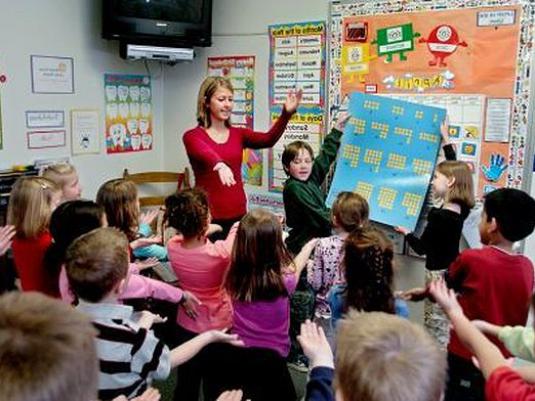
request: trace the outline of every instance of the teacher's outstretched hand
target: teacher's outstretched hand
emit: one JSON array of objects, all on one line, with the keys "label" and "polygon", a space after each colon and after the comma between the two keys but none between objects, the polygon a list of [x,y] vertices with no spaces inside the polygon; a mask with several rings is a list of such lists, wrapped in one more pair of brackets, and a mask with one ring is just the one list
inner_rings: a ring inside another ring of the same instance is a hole
[{"label": "teacher's outstretched hand", "polygon": [[226,186],[231,186],[236,184],[232,170],[224,163],[220,162],[215,165],[215,166],[213,170],[218,172],[219,178],[222,184]]},{"label": "teacher's outstretched hand", "polygon": [[296,110],[300,103],[302,98],[302,89],[297,89],[299,90],[292,90],[288,93],[284,106],[285,109],[287,113],[293,114]]}]

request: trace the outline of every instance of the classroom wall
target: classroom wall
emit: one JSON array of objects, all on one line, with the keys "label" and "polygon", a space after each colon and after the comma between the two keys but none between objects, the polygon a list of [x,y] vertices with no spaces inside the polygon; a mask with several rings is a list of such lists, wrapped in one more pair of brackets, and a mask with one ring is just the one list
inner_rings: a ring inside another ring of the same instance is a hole
[{"label": "classroom wall", "polygon": [[[4,148],[0,152],[0,169],[8,168],[15,164],[30,164],[37,158],[48,158],[70,156],[70,110],[76,108],[97,108],[100,113],[102,139],[104,127],[104,109],[103,74],[107,72],[141,74],[147,74],[143,63],[122,60],[119,56],[117,43],[101,39],[101,0],[26,0],[20,1],[0,0],[0,74],[7,75],[7,82],[0,85],[0,96],[4,142]],[[121,176],[125,166],[132,171],[163,168],[163,71],[158,63],[149,63],[153,76],[152,84],[154,119],[154,150],[129,154],[106,155],[102,141],[100,154],[75,156],[71,159],[78,169],[86,197],[92,198],[101,183],[107,179]],[[75,94],[31,94],[30,54],[74,57]],[[28,150],[26,144],[25,110],[64,110],[66,119],[67,147],[50,149]]]},{"label": "classroom wall", "polygon": [[[267,31],[267,25],[289,22],[328,20],[328,0],[273,0],[266,2],[243,0],[216,0],[213,7],[213,46],[205,49],[196,49],[196,58],[190,63],[184,63],[165,68],[165,86],[163,91],[164,117],[164,163],[166,168],[174,170],[189,165],[181,139],[183,132],[196,125],[195,120],[197,90],[207,71],[207,57],[225,55],[256,55],[255,98],[255,112],[254,117],[255,129],[267,130],[269,126],[268,115],[268,85],[269,39]],[[407,289],[423,284],[423,259],[402,256],[396,258],[396,283],[398,289]],[[423,317],[422,303],[410,304],[412,320],[422,321]],[[267,169],[264,169],[264,183],[267,183]],[[267,152],[264,159],[267,164]]]},{"label": "classroom wall", "polygon": [[[268,25],[287,22],[322,20],[326,21],[328,14],[328,0],[274,0],[269,2],[245,0],[215,0],[213,4],[213,44],[211,48],[196,49],[196,58],[190,63],[184,63],[165,68],[164,109],[164,129],[166,134],[164,141],[164,160],[166,168],[173,169],[182,168],[188,164],[187,157],[181,140],[183,132],[196,125],[195,118],[197,94],[200,84],[207,74],[207,57],[222,55],[256,55],[255,74],[255,112],[254,117],[255,129],[264,130],[269,129],[268,112],[268,80],[269,46]],[[265,176],[263,181],[267,182],[267,170],[263,169]]]}]

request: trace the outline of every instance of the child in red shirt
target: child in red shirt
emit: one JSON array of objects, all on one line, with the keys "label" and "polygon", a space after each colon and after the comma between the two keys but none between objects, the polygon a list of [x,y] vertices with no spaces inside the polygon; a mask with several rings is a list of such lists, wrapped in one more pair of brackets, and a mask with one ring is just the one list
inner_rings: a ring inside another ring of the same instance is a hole
[{"label": "child in red shirt", "polygon": [[15,226],[16,234],[12,245],[14,262],[21,285],[23,291],[38,291],[59,299],[58,275],[53,274],[45,269],[43,259],[46,251],[52,241],[48,228],[50,217],[53,211],[60,201],[61,192],[54,182],[42,177],[22,177],[17,180],[11,191],[8,209],[8,224]]},{"label": "child in red shirt", "polygon": [[[502,188],[489,193],[485,198],[484,207],[479,228],[481,241],[485,246],[481,249],[470,249],[463,251],[449,267],[446,279],[449,286],[459,293],[459,304],[468,320],[479,319],[498,325],[525,325],[528,316],[530,299],[533,292],[534,275],[532,262],[524,256],[513,253],[513,243],[522,240],[533,232],[535,225],[535,200],[523,191],[510,188]],[[483,376],[470,360],[475,350],[465,344],[465,340],[454,324],[448,348],[449,378],[444,401],[465,400],[485,400],[485,385]],[[509,353],[497,339],[491,339],[507,358]]]},{"label": "child in red shirt", "polygon": [[[486,380],[484,389],[486,401],[535,401],[535,386],[531,384],[535,376],[535,371],[533,367],[521,367],[513,369],[497,347],[471,323],[464,313],[453,290],[448,290],[444,281],[431,282],[430,291],[432,296],[442,307],[450,319],[459,339],[475,356],[482,374]],[[535,307],[535,297],[531,300]]]}]

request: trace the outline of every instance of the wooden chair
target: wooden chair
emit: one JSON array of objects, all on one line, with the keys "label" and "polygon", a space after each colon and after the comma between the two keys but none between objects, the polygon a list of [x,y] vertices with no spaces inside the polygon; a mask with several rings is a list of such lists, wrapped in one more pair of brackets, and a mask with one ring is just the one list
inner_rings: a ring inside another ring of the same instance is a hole
[{"label": "wooden chair", "polygon": [[[123,179],[132,181],[139,187],[147,189],[155,184],[161,184],[176,183],[176,189],[190,188],[189,169],[186,167],[183,172],[177,172],[155,171],[135,173],[133,174],[129,173],[128,169],[124,169],[123,175]],[[158,206],[163,205],[167,195],[161,195],[161,189],[159,196],[146,196],[141,193],[139,198],[141,207],[154,206]]]}]

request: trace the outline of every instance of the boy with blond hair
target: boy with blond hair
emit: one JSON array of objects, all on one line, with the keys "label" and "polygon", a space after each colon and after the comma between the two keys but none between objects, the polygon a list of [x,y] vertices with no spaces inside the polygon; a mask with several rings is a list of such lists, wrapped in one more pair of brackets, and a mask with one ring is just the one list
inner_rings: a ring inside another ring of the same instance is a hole
[{"label": "boy with blond hair", "polygon": [[0,400],[5,401],[91,401],[96,399],[98,380],[98,361],[94,343],[96,332],[88,318],[68,305],[39,293],[25,293],[13,292],[0,297]]},{"label": "boy with blond hair", "polygon": [[154,334],[150,328],[152,324],[163,320],[157,316],[146,312],[138,316],[134,313],[132,307],[120,304],[118,298],[122,291],[127,280],[129,258],[128,247],[128,240],[125,234],[113,228],[99,228],[83,235],[75,240],[68,249],[66,255],[66,268],[70,286],[80,301],[77,308],[90,316],[98,332],[96,343],[100,361],[99,396],[101,400],[112,399],[123,394],[129,398],[139,396],[147,387],[153,379],[164,379],[168,377],[171,368],[187,361],[199,352],[205,345],[217,341],[226,342],[236,345],[243,345],[236,336],[215,330],[207,331],[170,351]]},{"label": "boy with blond hair", "polygon": [[310,362],[311,371],[306,394],[306,401],[334,401],[335,395],[332,387],[333,375],[337,401],[407,401],[440,401],[443,395],[446,373],[446,360],[445,355],[431,337],[419,326],[404,319],[381,312],[361,313],[351,310],[338,326],[336,364],[322,328],[309,321],[302,325],[299,341]]}]

